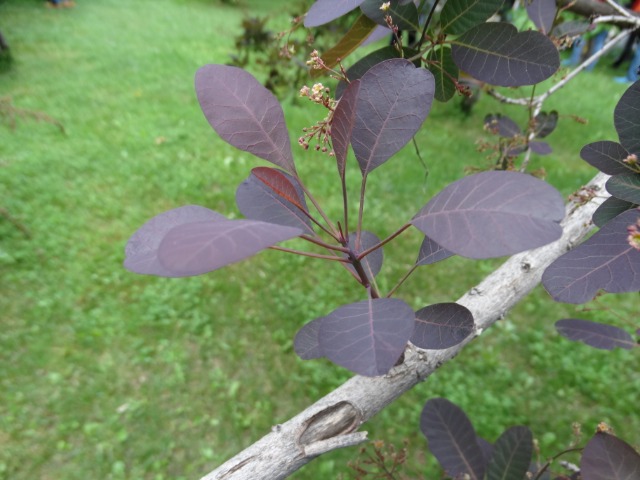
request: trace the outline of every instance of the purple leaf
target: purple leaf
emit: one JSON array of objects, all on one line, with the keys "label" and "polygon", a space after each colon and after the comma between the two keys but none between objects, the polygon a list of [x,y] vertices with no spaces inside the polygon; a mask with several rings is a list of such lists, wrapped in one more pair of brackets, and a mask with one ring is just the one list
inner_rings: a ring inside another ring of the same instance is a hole
[{"label": "purple leaf", "polygon": [[445,3],[440,16],[440,21],[442,30],[450,34],[458,35],[463,33],[478,24],[483,23],[495,14],[502,7],[503,0],[450,0]]},{"label": "purple leaf", "polygon": [[548,113],[544,112],[540,112],[534,119],[535,129],[535,136],[538,138],[543,138],[547,136],[552,133],[555,129],[557,125],[558,119],[558,111],[552,111]]},{"label": "purple leaf", "polygon": [[581,476],[582,480],[637,480],[640,476],[640,455],[628,444],[615,436],[599,431],[587,444],[584,448],[580,464]]},{"label": "purple leaf", "polygon": [[428,237],[425,237],[421,245],[417,260],[416,261],[416,265],[421,266],[435,263],[455,255],[453,253],[447,250]]},{"label": "purple leaf", "polygon": [[632,247],[628,242],[627,227],[635,223],[640,216],[640,210],[634,209],[621,214],[580,245],[558,258],[547,268],[542,277],[542,284],[556,301],[577,304],[584,303],[592,299],[600,289],[613,293],[633,292],[640,290],[640,252]]},{"label": "purple leaf", "polygon": [[538,141],[531,141],[528,145],[531,150],[535,153],[539,155],[547,155],[552,153],[552,149],[550,145],[546,142]]},{"label": "purple leaf", "polygon": [[415,67],[412,63],[404,59],[390,59],[375,65],[360,79],[360,87],[356,103],[356,116],[351,139],[352,146],[362,172],[365,175],[382,164],[409,142],[425,120],[430,110],[434,95],[435,87],[433,76],[428,70]]},{"label": "purple leaf", "polygon": [[[389,36],[391,34],[391,30],[387,27],[382,27],[384,26],[377,25],[374,29],[372,33],[359,45],[363,47],[370,44]],[[340,96],[336,94],[338,97]]]},{"label": "purple leaf", "polygon": [[484,476],[485,463],[482,451],[477,441],[473,426],[463,410],[454,404],[443,398],[438,398],[427,401],[421,414],[420,423],[420,429],[427,439],[429,444],[429,448],[449,477],[461,478],[466,474],[473,480],[482,480]]},{"label": "purple leaf", "polygon": [[619,199],[636,204],[640,204],[640,174],[636,173],[626,173],[624,174],[616,175],[610,178],[606,183],[606,189],[611,195]]},{"label": "purple leaf", "polygon": [[426,66],[431,71],[434,76],[435,82],[435,97],[438,101],[445,102],[451,99],[457,91],[456,81],[459,76],[459,71],[457,66],[453,61],[451,52],[451,48],[442,46],[430,50],[427,55],[427,61]]},{"label": "purple leaf", "polygon": [[602,227],[611,220],[623,212],[636,207],[637,205],[631,203],[614,197],[609,197],[599,206],[592,216],[592,220],[597,227]]},{"label": "purple leaf", "polygon": [[582,20],[577,20],[573,21],[566,21],[560,24],[555,26],[552,31],[552,35],[558,38],[566,36],[572,37],[576,37],[581,35],[587,32],[591,28],[591,24],[589,22]]},{"label": "purple leaf", "polygon": [[415,346],[425,349],[445,349],[460,343],[474,331],[474,321],[472,313],[465,307],[456,303],[441,303],[425,307],[416,312],[416,325],[410,340]]},{"label": "purple leaf", "polygon": [[561,194],[548,184],[529,175],[506,171],[490,171],[473,175],[452,183],[433,198],[412,220],[412,224],[444,248],[456,254],[476,259],[489,258],[512,254],[544,245],[558,239],[562,232],[559,223],[564,216],[564,204]]},{"label": "purple leaf", "polygon": [[307,233],[314,233],[309,218],[304,212],[308,212],[303,193],[298,181],[293,177],[277,169],[266,167],[258,167],[253,169],[251,175],[240,184],[236,192],[236,202],[240,211],[246,217],[252,220],[258,220],[270,223],[300,228]]},{"label": "purple leaf", "polygon": [[505,138],[512,138],[522,133],[520,128],[513,120],[506,116],[499,114],[487,114],[484,119],[484,127],[492,133]]},{"label": "purple leaf", "polygon": [[494,445],[492,458],[487,471],[487,480],[525,479],[531,462],[533,451],[533,436],[531,431],[526,426],[513,426],[506,430],[498,439]]},{"label": "purple leaf", "polygon": [[637,112],[640,111],[640,81],[637,81],[630,86],[620,99],[614,110],[614,124],[619,137],[620,142],[625,149],[631,153],[640,155],[640,117]]},{"label": "purple leaf", "polygon": [[160,214],[149,220],[132,235],[126,244],[124,267],[134,273],[164,276],[171,276],[171,272],[161,265],[157,256],[159,245],[166,234],[176,226],[196,222],[214,222],[228,220],[223,215],[203,207],[195,205],[190,205],[177,208]]},{"label": "purple leaf", "polygon": [[279,242],[294,238],[302,233],[302,229],[251,220],[222,220],[215,222],[198,222],[179,225],[170,230],[162,240],[158,248],[158,257],[162,266],[169,272],[171,277],[195,276],[209,272],[244,259]]},{"label": "purple leaf", "polygon": [[[347,77],[352,83],[356,80],[360,79],[367,71],[377,64],[385,60],[401,58],[398,50],[393,46],[387,46],[374,51],[360,59],[347,69]],[[336,99],[341,97],[347,85],[346,81],[340,80],[336,89]],[[404,58],[414,57],[418,52],[415,50],[404,47],[403,52]],[[413,62],[416,67],[420,67],[421,63],[419,59]],[[391,32],[387,29],[387,35]]]},{"label": "purple leaf", "polygon": [[453,45],[452,50],[453,58],[458,67],[475,78],[493,85],[504,86],[519,86],[536,84],[550,77],[559,67],[559,54],[553,42],[543,34],[535,31],[518,32],[512,24],[494,22],[477,25],[452,41]]},{"label": "purple leaf", "polygon": [[526,4],[526,8],[528,15],[540,32],[546,35],[551,31],[556,14],[557,9],[555,0],[532,0]]},{"label": "purple leaf", "polygon": [[599,141],[585,145],[581,150],[580,154],[581,158],[602,172],[609,175],[615,175],[632,172],[632,167],[623,161],[629,156],[629,153],[623,146],[616,142],[608,141]]},{"label": "purple leaf", "polygon": [[625,349],[631,349],[638,346],[633,339],[626,331],[611,325],[594,322],[580,319],[563,319],[554,323],[559,334],[568,339],[574,341],[580,341],[595,348],[607,350],[611,350],[617,347]]},{"label": "purple leaf", "polygon": [[195,77],[195,86],[198,100],[205,116],[210,124],[223,140],[242,150],[247,151],[280,167],[291,173],[296,173],[292,155],[289,136],[281,106],[271,92],[263,86],[249,73],[239,68],[225,65],[205,65],[198,70]]},{"label": "purple leaf", "polygon": [[415,325],[414,312],[406,303],[398,299],[382,298],[384,299],[371,299],[342,306],[324,318],[320,325],[319,342],[321,352],[333,362],[361,375],[368,376],[384,375],[393,367],[404,351]]},{"label": "purple leaf", "polygon": [[340,17],[354,9],[364,2],[364,0],[317,0],[306,14],[304,22],[304,26],[308,28],[322,25]]},{"label": "purple leaf", "polygon": [[481,450],[484,458],[485,465],[488,465],[490,461],[493,454],[493,450],[494,446],[488,441],[481,437],[477,436],[476,439]]},{"label": "purple leaf", "polygon": [[[357,236],[355,233],[349,234],[348,246],[355,254],[359,254],[372,247],[380,243],[380,239],[374,234],[368,231],[361,231],[360,240],[359,244],[356,244]],[[370,253],[361,260],[362,265],[369,278],[373,278],[380,272],[383,262],[383,252],[382,248],[378,248],[378,249]],[[355,268],[350,264],[346,266],[355,274]]]},{"label": "purple leaf", "polygon": [[321,323],[325,317],[320,317],[311,321],[302,327],[297,333],[294,339],[294,350],[298,356],[304,360],[321,358],[325,355],[321,353],[318,337]]},{"label": "purple leaf", "polygon": [[343,93],[335,109],[331,126],[331,137],[333,149],[336,159],[339,173],[342,179],[345,174],[346,162],[355,116],[356,110],[355,106],[359,90],[360,80],[353,80]]}]

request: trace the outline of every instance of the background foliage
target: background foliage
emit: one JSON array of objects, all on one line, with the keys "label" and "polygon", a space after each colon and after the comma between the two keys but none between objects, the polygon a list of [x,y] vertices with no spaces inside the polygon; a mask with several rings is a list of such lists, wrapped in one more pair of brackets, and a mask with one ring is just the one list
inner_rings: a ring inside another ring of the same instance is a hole
[{"label": "background foliage", "polygon": [[[81,2],[73,9],[49,10],[39,2],[0,1],[0,28],[12,47],[13,64],[0,78],[0,97],[10,96],[15,107],[44,112],[64,125],[65,134],[51,124],[19,119],[16,130],[0,129],[0,205],[28,227],[31,238],[0,217],[0,478],[195,478],[348,378],[346,371],[322,361],[301,362],[292,351],[292,336],[303,323],[359,296],[345,272],[308,260],[266,252],[248,262],[205,276],[177,280],[134,276],[121,268],[125,239],[151,215],[190,202],[233,213],[234,190],[255,161],[221,142],[203,119],[193,93],[193,74],[200,65],[228,60],[245,13],[270,15],[274,30],[287,28],[286,1],[240,0],[235,6],[206,0],[160,0]],[[464,408],[480,434],[493,441],[509,424],[529,424],[546,452],[563,449],[572,439],[571,422],[581,422],[588,433],[603,419],[630,443],[639,443],[640,420],[637,414],[637,359],[632,351],[601,352],[561,339],[553,329],[553,320],[575,314],[576,307],[554,303],[539,289],[494,330],[367,425],[371,438],[410,442],[408,472],[434,472],[435,462],[424,455],[424,441],[415,426],[425,399],[442,395]],[[476,153],[475,140],[492,138],[480,130],[485,113],[506,109],[482,97],[470,115],[464,115],[455,103],[434,106],[427,126],[417,137],[428,171],[407,146],[384,173],[370,179],[370,194],[386,201],[368,206],[376,230],[387,234],[423,200],[463,174],[465,166],[485,166],[484,154]],[[596,172],[578,158],[579,147],[591,141],[614,137],[612,110],[626,86],[613,84],[605,61],[548,102],[547,108],[561,112],[560,129],[548,139],[555,153],[533,161],[548,172],[548,180],[568,195]],[[417,273],[400,295],[413,303],[451,302],[491,271],[498,261],[474,262],[457,258]],[[324,156],[298,153],[298,168],[321,198],[340,200],[331,183],[323,183],[322,173],[335,168]],[[394,282],[413,261],[421,239],[418,234],[404,236],[387,255],[384,277]],[[336,452],[306,467],[292,478],[336,477],[356,451]],[[311,123],[319,113],[290,102],[284,107],[291,131]],[[606,296],[599,304],[629,318],[637,309],[629,297]],[[611,311],[581,313],[595,320],[615,317]],[[586,127],[563,116],[573,113],[590,121]],[[508,115],[523,122],[527,114],[512,107]]]}]

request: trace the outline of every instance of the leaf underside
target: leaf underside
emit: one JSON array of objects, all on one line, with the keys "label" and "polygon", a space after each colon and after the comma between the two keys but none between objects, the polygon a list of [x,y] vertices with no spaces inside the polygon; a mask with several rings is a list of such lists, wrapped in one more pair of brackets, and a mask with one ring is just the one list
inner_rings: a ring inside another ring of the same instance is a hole
[{"label": "leaf underside", "polygon": [[451,184],[439,193],[412,219],[411,223],[445,249],[462,256],[479,259],[503,256],[542,246],[558,239],[562,231],[559,223],[564,216],[564,204],[561,194],[548,184],[529,175],[506,171],[489,171],[466,177]]},{"label": "leaf underside", "polygon": [[574,341],[580,341],[595,348],[607,350],[611,350],[617,347],[625,349],[630,349],[638,346],[634,339],[626,331],[611,325],[579,319],[563,319],[556,322],[555,326],[558,332],[567,339]]}]

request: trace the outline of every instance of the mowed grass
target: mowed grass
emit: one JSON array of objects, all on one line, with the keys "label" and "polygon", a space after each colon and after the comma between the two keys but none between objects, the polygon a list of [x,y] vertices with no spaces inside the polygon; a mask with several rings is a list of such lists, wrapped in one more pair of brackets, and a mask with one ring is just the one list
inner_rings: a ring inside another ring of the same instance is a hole
[{"label": "mowed grass", "polygon": [[[193,72],[204,63],[227,63],[243,15],[277,12],[277,25],[285,25],[288,2],[241,1],[232,6],[213,0],[157,0],[81,2],[73,9],[50,10],[37,1],[0,1],[0,29],[12,47],[14,63],[0,78],[0,96],[10,96],[15,107],[44,112],[64,124],[65,135],[51,124],[19,119],[16,130],[0,129],[0,205],[30,230],[30,238],[0,217],[0,479],[196,479],[347,379],[349,373],[324,361],[301,362],[292,351],[292,338],[300,325],[347,302],[361,300],[363,293],[344,270],[312,260],[269,251],[218,272],[194,278],[167,279],[135,275],[122,269],[125,241],[144,222],[157,213],[186,204],[199,204],[235,217],[234,189],[260,162],[220,141],[201,115],[193,90]],[[418,430],[419,411],[427,399],[442,395],[464,407],[481,435],[493,441],[509,424],[528,424],[535,432],[545,456],[560,450],[571,440],[571,422],[580,422],[589,433],[598,421],[607,421],[630,443],[640,444],[637,399],[640,383],[635,352],[600,352],[559,338],[552,325],[557,318],[576,315],[624,324],[637,318],[637,297],[605,296],[596,312],[580,313],[575,307],[554,304],[540,288],[504,320],[431,377],[366,425],[370,435],[399,445],[406,437],[410,442],[408,473],[435,475],[435,467]],[[365,226],[383,237],[409,219],[437,190],[463,174],[465,166],[486,166],[485,154],[475,152],[485,112],[502,111],[524,121],[526,112],[506,108],[483,96],[470,116],[463,115],[455,103],[435,106],[417,138],[427,171],[410,146],[370,176]],[[568,195],[595,173],[577,157],[582,144],[614,137],[612,109],[625,87],[613,83],[604,62],[594,73],[582,76],[549,101],[563,116],[558,131],[549,137],[555,153],[532,164],[547,169],[548,180]],[[453,301],[501,262],[475,262],[456,258],[419,271],[397,294],[417,309],[432,302]],[[332,162],[323,155],[295,151],[302,178],[335,219],[341,203]],[[388,290],[414,261],[421,237],[409,231],[385,252],[386,263],[378,283]],[[358,451],[351,449],[322,456],[293,477],[302,479],[338,478]],[[284,107],[294,143],[302,127],[314,123],[323,112],[287,98]],[[352,198],[356,198],[358,170],[351,165]],[[569,119],[572,114],[588,119],[586,126]]]}]

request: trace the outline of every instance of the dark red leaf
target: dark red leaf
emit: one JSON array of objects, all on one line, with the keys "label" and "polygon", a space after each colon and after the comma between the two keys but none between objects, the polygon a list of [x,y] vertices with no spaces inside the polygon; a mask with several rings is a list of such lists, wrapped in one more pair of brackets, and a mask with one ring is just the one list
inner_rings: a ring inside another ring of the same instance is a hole
[{"label": "dark red leaf", "polygon": [[410,341],[419,348],[428,349],[445,349],[460,343],[474,331],[474,321],[472,313],[465,307],[456,303],[441,303],[425,307],[416,312],[416,325]]},{"label": "dark red leaf", "polygon": [[249,73],[239,68],[225,65],[205,65],[198,70],[195,77],[195,86],[198,100],[205,116],[211,125],[223,140],[242,150],[247,151],[280,167],[291,173],[296,173],[292,155],[289,136],[280,104],[270,91],[263,86]]},{"label": "dark red leaf", "polygon": [[562,231],[559,223],[564,216],[564,204],[561,194],[548,184],[529,175],[506,171],[489,171],[466,177],[451,184],[433,198],[412,220],[412,224],[437,243],[453,253],[472,258],[489,258],[512,254],[544,245],[558,239]]},{"label": "dark red leaf", "polygon": [[617,347],[625,349],[630,349],[638,346],[630,335],[626,331],[611,325],[594,322],[580,319],[562,319],[555,323],[556,329],[561,335],[570,340],[583,342],[588,345],[598,349],[611,350]]},{"label": "dark red leaf", "polygon": [[556,14],[557,9],[555,0],[532,0],[526,4],[526,9],[529,17],[533,22],[541,33],[548,34],[551,30]]},{"label": "dark red leaf", "polygon": [[302,327],[297,333],[294,339],[294,350],[299,357],[305,360],[320,358],[324,356],[321,352],[318,337],[321,323],[325,317],[321,317],[313,320]]},{"label": "dark red leaf", "polygon": [[303,212],[308,212],[304,196],[298,181],[293,177],[281,171],[267,167],[260,167],[253,170],[250,176],[238,186],[236,193],[236,202],[241,213],[248,219],[299,228],[308,233],[313,233],[310,218]]},{"label": "dark red leaf", "polygon": [[609,222],[605,226],[583,243],[560,257],[547,268],[542,277],[542,284],[556,301],[569,303],[580,304],[591,300],[600,289],[613,293],[634,292],[640,290],[640,252],[632,247],[628,242],[627,227],[635,223],[640,217],[640,211],[635,209],[623,213]]},{"label": "dark red leaf", "polygon": [[520,127],[511,119],[505,115],[497,114],[489,114],[485,116],[484,121],[485,129],[487,129],[493,133],[505,138],[511,138],[522,133]]},{"label": "dark red leaf", "polygon": [[557,125],[558,119],[558,111],[552,111],[548,113],[544,112],[540,112],[534,119],[535,129],[535,136],[538,138],[543,138],[551,134],[555,129]]},{"label": "dark red leaf", "polygon": [[429,444],[429,448],[447,474],[454,478],[462,478],[466,473],[471,480],[482,480],[485,472],[485,461],[472,424],[462,409],[442,397],[427,401],[421,414],[420,423],[420,429],[427,439]]},{"label": "dark red leaf", "polygon": [[358,79],[351,82],[342,95],[335,109],[331,126],[331,137],[334,154],[336,159],[339,173],[342,178],[344,178],[346,165],[346,160],[356,113],[356,102],[359,90],[360,82]]}]

